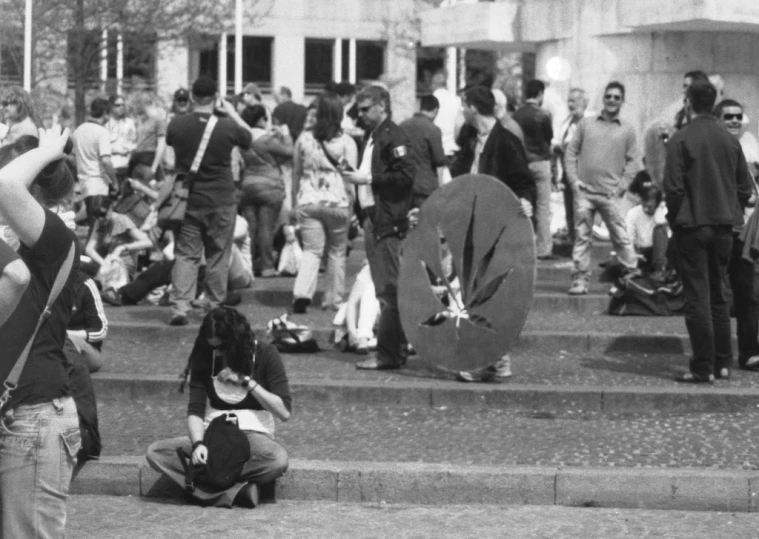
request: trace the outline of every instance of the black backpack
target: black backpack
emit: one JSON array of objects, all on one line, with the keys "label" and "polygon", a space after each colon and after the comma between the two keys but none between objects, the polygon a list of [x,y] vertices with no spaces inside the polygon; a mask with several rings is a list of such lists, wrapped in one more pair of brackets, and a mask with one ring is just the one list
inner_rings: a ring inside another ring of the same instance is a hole
[{"label": "black backpack", "polygon": [[608,315],[656,316],[670,316],[684,314],[684,298],[682,288],[679,280],[666,283],[662,283],[645,276],[638,276],[619,280],[615,284],[616,290],[609,302]]},{"label": "black backpack", "polygon": [[179,456],[185,470],[185,487],[188,492],[194,492],[196,483],[201,484],[215,491],[222,491],[229,488],[239,481],[244,466],[250,457],[250,445],[247,437],[240,429],[237,423],[237,416],[233,413],[227,413],[217,417],[211,421],[204,435],[203,442],[208,451],[207,461],[206,465],[193,465],[180,447],[178,451]]}]

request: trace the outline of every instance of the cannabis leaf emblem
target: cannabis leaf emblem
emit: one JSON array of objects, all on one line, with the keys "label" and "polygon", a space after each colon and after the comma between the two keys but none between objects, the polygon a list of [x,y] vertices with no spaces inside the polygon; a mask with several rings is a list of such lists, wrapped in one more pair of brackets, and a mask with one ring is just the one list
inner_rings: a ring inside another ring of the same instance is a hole
[{"label": "cannabis leaf emblem", "polygon": [[474,261],[474,226],[477,197],[475,196],[472,203],[472,209],[466,235],[460,268],[458,268],[441,228],[437,227],[439,241],[438,248],[442,271],[442,275],[437,275],[435,271],[422,260],[421,263],[428,276],[432,290],[444,309],[422,322],[422,325],[433,326],[441,324],[447,319],[455,319],[458,329],[461,319],[467,319],[473,324],[495,332],[495,328],[486,317],[473,311],[488,302],[496,293],[511,272],[513,267],[486,282],[485,277],[495,254],[496,248],[506,228],[502,227],[492,244],[475,266]]}]

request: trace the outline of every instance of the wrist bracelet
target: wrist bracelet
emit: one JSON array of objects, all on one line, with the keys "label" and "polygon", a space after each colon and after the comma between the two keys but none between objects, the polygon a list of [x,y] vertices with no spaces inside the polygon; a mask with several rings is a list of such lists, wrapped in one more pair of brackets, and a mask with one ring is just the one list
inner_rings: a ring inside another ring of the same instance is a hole
[{"label": "wrist bracelet", "polygon": [[254,392],[254,390],[260,385],[258,384],[260,383],[256,382],[254,387],[251,389],[249,389],[249,392]]},{"label": "wrist bracelet", "polygon": [[192,444],[192,450],[194,453],[194,450],[199,446],[204,444],[202,440],[201,441],[197,441]]}]

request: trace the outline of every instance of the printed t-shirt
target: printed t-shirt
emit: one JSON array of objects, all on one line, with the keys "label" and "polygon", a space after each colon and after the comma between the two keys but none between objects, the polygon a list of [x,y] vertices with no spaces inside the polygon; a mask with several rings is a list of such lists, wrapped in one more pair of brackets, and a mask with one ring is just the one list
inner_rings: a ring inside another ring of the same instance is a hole
[{"label": "printed t-shirt", "polygon": [[[239,126],[230,117],[220,117],[211,135],[188,199],[188,207],[206,208],[233,205],[237,202],[231,167],[231,151],[236,146],[245,149],[249,147],[252,139],[250,131]],[[190,170],[205,130],[210,114],[206,113],[190,113],[173,118],[167,128],[166,143],[175,149],[177,173],[187,174]]]},{"label": "printed t-shirt", "polygon": [[[31,274],[31,281],[14,312],[0,330],[0,380],[6,379],[33,333],[40,315],[45,307],[58,272],[65,261],[72,243],[76,244],[76,238],[59,217],[49,210],[45,210],[45,222],[42,233],[34,247],[30,248],[22,244],[18,253],[27,266]],[[69,382],[65,367],[63,349],[68,321],[74,304],[76,294],[75,283],[79,265],[79,250],[77,249],[72,269],[67,282],[53,306],[51,315],[41,327],[35,339],[17,388],[13,393],[9,406],[37,404],[70,395]]]}]

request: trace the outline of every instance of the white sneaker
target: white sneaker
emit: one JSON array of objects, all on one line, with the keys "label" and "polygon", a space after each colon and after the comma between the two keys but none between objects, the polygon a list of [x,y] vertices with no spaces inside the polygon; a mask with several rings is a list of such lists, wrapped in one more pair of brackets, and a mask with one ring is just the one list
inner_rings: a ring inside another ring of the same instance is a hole
[{"label": "white sneaker", "polygon": [[494,380],[503,380],[511,377],[512,373],[510,363],[510,357],[508,354],[504,354],[498,361],[495,366]]}]

